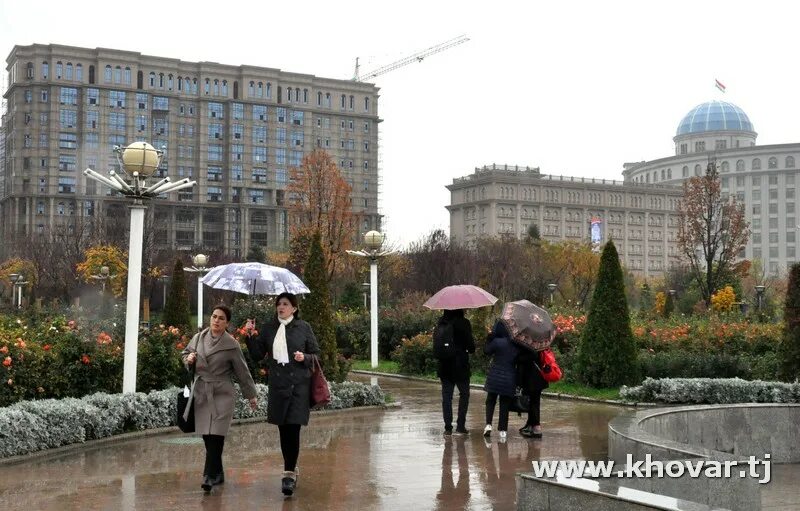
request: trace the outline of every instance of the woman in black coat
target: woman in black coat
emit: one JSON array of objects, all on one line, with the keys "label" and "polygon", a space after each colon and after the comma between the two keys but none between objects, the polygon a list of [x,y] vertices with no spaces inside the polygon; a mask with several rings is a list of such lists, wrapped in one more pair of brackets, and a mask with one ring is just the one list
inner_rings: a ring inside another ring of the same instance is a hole
[{"label": "woman in black coat", "polygon": [[[247,336],[246,342],[250,356],[257,363],[266,357],[268,362],[269,380],[269,390],[267,408],[267,419],[269,423],[277,425],[280,433],[281,450],[284,458],[284,471],[282,477],[282,492],[286,495],[292,495],[296,486],[301,426],[308,425],[310,410],[310,383],[314,357],[319,353],[319,345],[309,324],[299,318],[298,302],[295,294],[283,293],[275,299],[276,316],[261,329],[257,338]],[[252,320],[248,320],[245,330],[252,331],[254,326]]]},{"label": "woman in black coat", "polygon": [[516,360],[517,376],[517,380],[519,385],[525,394],[530,396],[530,402],[528,412],[528,417],[525,425],[519,430],[521,435],[530,438],[542,438],[542,431],[540,423],[540,410],[541,392],[549,386],[548,382],[544,379],[539,370],[542,364],[541,359],[541,352],[536,352],[525,349],[520,349]]},{"label": "woman in black coat", "polygon": [[512,341],[505,324],[502,320],[497,320],[491,333],[487,337],[484,347],[484,353],[492,357],[492,362],[488,372],[484,388],[487,394],[486,399],[486,424],[483,434],[487,437],[491,435],[493,414],[499,396],[500,404],[498,427],[501,442],[506,440],[509,413],[509,409],[516,391],[515,361],[519,351],[517,347]]}]

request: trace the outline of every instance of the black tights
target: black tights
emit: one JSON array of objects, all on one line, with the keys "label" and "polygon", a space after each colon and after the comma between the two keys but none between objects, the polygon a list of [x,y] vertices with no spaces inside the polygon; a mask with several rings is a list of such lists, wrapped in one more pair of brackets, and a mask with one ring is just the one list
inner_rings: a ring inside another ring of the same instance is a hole
[{"label": "black tights", "polygon": [[536,390],[531,393],[530,398],[530,402],[528,412],[528,418],[526,424],[532,426],[536,426],[540,425],[540,410],[541,394],[541,390]]},{"label": "black tights", "polygon": [[297,424],[278,425],[280,439],[281,449],[284,459],[284,471],[295,471],[299,454],[300,438],[300,433],[301,425]]},{"label": "black tights", "polygon": [[225,436],[219,435],[202,435],[205,444],[206,452],[204,471],[203,474],[214,478],[223,472],[222,458],[222,454],[224,446]]}]

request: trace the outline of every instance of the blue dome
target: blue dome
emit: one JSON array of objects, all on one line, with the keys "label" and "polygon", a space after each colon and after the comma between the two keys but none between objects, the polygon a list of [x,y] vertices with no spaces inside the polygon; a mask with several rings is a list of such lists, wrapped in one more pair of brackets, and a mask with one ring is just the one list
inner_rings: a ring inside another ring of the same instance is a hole
[{"label": "blue dome", "polygon": [[699,105],[692,109],[681,121],[677,130],[676,136],[713,131],[739,131],[754,132],[753,125],[743,110],[734,104],[722,101],[714,100]]}]

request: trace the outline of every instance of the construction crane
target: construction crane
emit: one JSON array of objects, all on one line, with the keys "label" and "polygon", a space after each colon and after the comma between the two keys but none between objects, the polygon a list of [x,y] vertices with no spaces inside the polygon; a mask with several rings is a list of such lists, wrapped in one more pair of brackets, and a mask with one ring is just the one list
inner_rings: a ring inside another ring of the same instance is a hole
[{"label": "construction crane", "polygon": [[391,71],[415,62],[421,62],[427,57],[464,43],[470,40],[465,34],[457,37],[426,49],[391,63],[362,75],[359,74],[359,58],[356,59],[354,75],[352,80],[357,82],[366,81]]}]

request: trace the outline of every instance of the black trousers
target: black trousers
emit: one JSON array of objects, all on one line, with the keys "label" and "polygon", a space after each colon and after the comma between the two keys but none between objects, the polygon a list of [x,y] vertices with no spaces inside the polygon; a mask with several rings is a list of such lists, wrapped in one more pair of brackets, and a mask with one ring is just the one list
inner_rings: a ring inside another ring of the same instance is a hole
[{"label": "black trousers", "polygon": [[295,471],[299,454],[300,438],[300,433],[301,425],[297,424],[278,425],[280,440],[282,454],[284,458],[284,471]]},{"label": "black trousers", "polygon": [[541,390],[537,390],[532,392],[530,396],[530,402],[528,412],[528,417],[526,425],[535,426],[540,425],[540,410],[541,394]]},{"label": "black trousers", "polygon": [[458,411],[456,427],[460,429],[465,429],[466,418],[469,404],[470,387],[468,379],[457,381],[452,381],[447,379],[441,378],[442,390],[442,405],[444,425],[446,429],[452,429],[453,412],[452,411],[452,401],[455,387],[458,387],[459,394]]},{"label": "black trousers", "polygon": [[205,465],[203,475],[207,475],[213,478],[223,472],[222,458],[222,454],[224,446],[225,436],[219,435],[202,435],[205,445],[206,452]]},{"label": "black trousers", "polygon": [[[498,431],[507,431],[508,427],[509,410],[511,402],[514,398],[511,396],[499,395],[500,406],[499,411]],[[486,399],[486,424],[492,424],[494,411],[499,394],[488,392]]]}]

